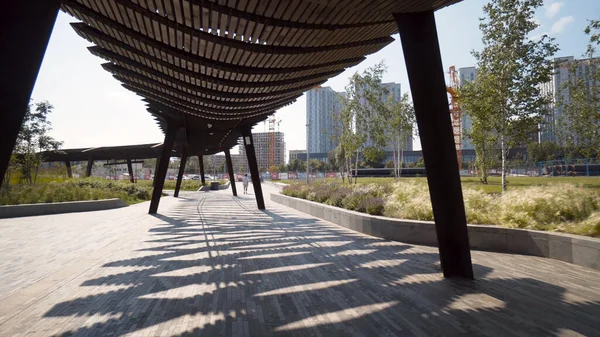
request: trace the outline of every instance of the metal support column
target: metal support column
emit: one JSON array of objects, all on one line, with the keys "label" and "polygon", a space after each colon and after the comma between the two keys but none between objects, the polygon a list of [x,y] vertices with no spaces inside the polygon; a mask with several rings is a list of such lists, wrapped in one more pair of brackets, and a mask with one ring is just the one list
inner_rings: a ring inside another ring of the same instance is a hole
[{"label": "metal support column", "polygon": [[254,191],[255,193],[258,209],[265,209],[265,205],[262,190],[259,171],[255,152],[253,140],[251,132],[251,126],[242,127],[241,131],[243,138],[250,172]]},{"label": "metal support column", "polygon": [[135,179],[134,174],[131,159],[127,159],[127,163],[128,173],[130,177],[130,182],[133,183],[135,182],[134,177]]},{"label": "metal support column", "polygon": [[68,178],[72,178],[73,177],[72,174],[72,169],[70,161],[66,160],[68,161],[65,161],[66,168],[67,172]]},{"label": "metal support column", "polygon": [[0,70],[1,77],[0,84],[0,185],[2,185],[16,141],[46,49],[61,2],[60,0],[48,0],[46,1],[11,1],[3,3],[0,13]]},{"label": "metal support column", "polygon": [[203,159],[203,155],[198,155],[199,164],[200,172],[200,176],[202,185],[205,185],[205,175]]},{"label": "metal support column", "polygon": [[465,212],[457,161],[441,57],[433,11],[394,15],[400,34],[421,142],[436,227],[441,265],[444,277],[458,277],[473,278],[473,274]]},{"label": "metal support column", "polygon": [[232,161],[229,149],[224,151],[225,155],[227,168],[229,174],[230,184],[230,185],[232,189],[233,196],[237,196],[237,192],[236,185],[235,177],[233,169]]},{"label": "metal support column", "polygon": [[182,150],[182,153],[179,168],[174,195],[174,197],[178,197],[185,169],[185,167],[187,159],[187,150],[185,146],[184,146]]},{"label": "metal support column", "polygon": [[86,172],[85,177],[90,177],[92,173],[93,164],[94,162],[92,158],[90,157],[88,160],[86,168]]},{"label": "metal support column", "polygon": [[160,155],[160,159],[158,163],[154,178],[154,186],[152,194],[152,198],[149,210],[149,214],[156,214],[162,193],[170,159],[174,142],[179,126],[175,121],[167,122],[167,128],[161,154]]}]

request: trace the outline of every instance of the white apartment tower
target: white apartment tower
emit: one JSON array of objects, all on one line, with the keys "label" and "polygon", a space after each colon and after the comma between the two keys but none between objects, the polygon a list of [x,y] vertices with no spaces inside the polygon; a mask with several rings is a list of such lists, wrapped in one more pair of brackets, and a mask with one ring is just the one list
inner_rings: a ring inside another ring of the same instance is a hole
[{"label": "white apartment tower", "polygon": [[339,115],[342,105],[339,96],[345,94],[336,92],[330,87],[317,87],[307,92],[306,105],[306,113],[308,128],[308,148],[310,153],[326,153],[335,149],[337,145],[334,135],[337,130],[336,126],[335,115]]},{"label": "white apartment tower", "polygon": [[[400,83],[389,82],[391,83],[383,83],[382,86],[388,90],[389,94],[392,98],[393,102],[395,103],[401,100],[402,96],[401,87]],[[413,141],[412,128],[409,135],[406,135],[406,139],[404,141],[403,151],[413,151]],[[386,151],[394,151],[395,147],[393,143],[388,145],[383,149]],[[388,97],[382,99],[389,99],[389,95]]]},{"label": "white apartment tower", "polygon": [[[384,102],[387,103],[391,96],[392,103],[395,103],[401,100],[402,96],[401,87],[400,83],[389,82],[391,83],[382,83],[381,86],[387,89],[388,95],[380,99]],[[413,143],[412,128],[410,134],[406,135],[406,139],[404,140],[403,147],[403,151],[412,151],[413,147]],[[396,146],[394,141],[384,147],[384,151],[389,152],[394,151]],[[368,138],[365,144],[366,147],[374,145],[374,140]]]},{"label": "white apartment tower", "polygon": [[[586,59],[575,59],[573,56],[554,58],[555,68],[555,72],[552,77],[551,81],[541,85],[542,93],[551,95],[552,102],[549,108],[550,112],[546,117],[540,128],[539,137],[539,142],[558,142],[557,129],[563,112],[561,102],[570,103],[571,99],[569,89],[564,86],[569,81],[583,79],[587,87],[597,87],[600,83],[591,83],[593,79],[589,72],[593,72],[593,67],[597,67],[600,62],[600,58]],[[575,67],[575,73],[571,74],[572,67]]]}]

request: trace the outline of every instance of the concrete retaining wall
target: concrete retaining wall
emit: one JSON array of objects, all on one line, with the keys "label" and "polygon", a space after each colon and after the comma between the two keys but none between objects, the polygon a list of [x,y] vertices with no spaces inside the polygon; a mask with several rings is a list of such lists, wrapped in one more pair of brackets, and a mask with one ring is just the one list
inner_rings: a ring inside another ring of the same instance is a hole
[{"label": "concrete retaining wall", "polygon": [[[469,237],[471,248],[478,250],[538,256],[559,260],[594,269],[600,270],[600,239],[552,232],[547,232],[482,225],[468,225]],[[437,237],[434,222],[397,219],[369,215],[279,194],[271,194],[271,200],[278,203],[347,228],[378,237],[396,241],[422,245],[437,246]]]},{"label": "concrete retaining wall", "polygon": [[67,202],[14,205],[10,205],[0,206],[0,218],[7,218],[31,216],[55,214],[104,210],[118,208],[127,206],[127,204],[120,199],[116,198],[112,199]]}]

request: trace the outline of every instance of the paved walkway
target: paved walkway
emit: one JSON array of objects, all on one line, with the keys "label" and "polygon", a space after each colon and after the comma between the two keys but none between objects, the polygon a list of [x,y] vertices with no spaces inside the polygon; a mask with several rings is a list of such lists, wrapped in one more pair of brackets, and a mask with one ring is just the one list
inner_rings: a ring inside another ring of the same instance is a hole
[{"label": "paved walkway", "polygon": [[0,336],[346,336],[518,336],[577,335],[600,336],[600,273],[570,264],[540,258],[482,252],[472,252],[477,281],[445,280],[441,278],[437,249],[387,241],[351,231],[269,202],[268,195],[273,189],[265,185],[268,211],[258,212],[252,195],[230,196],[230,190],[182,194],[180,199],[164,197],[157,216],[146,215],[148,203],[117,210],[0,220]]}]

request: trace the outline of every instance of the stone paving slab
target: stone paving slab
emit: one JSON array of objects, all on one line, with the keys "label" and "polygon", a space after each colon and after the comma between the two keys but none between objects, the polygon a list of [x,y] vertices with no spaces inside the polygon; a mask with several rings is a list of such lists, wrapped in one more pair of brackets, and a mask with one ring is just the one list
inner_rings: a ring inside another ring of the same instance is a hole
[{"label": "stone paving slab", "polygon": [[267,194],[277,191],[265,185],[267,212],[258,211],[252,195],[230,196],[230,190],[182,194],[181,199],[163,198],[157,216],[146,215],[147,205],[138,205],[125,209],[98,212],[86,218],[72,214],[24,219],[20,224],[0,222],[0,336],[398,336],[497,336],[600,335],[600,272],[543,258],[482,252],[472,252],[477,281],[444,280],[441,275],[437,249],[384,240],[352,231],[270,202]]}]

